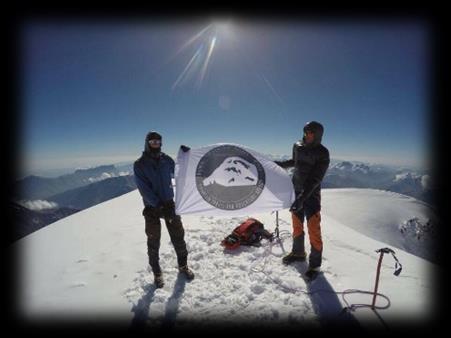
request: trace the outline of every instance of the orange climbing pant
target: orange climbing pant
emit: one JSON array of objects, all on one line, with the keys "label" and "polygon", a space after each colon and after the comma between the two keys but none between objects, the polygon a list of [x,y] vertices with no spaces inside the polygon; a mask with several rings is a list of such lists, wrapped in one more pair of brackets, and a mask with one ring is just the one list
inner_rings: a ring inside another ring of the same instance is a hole
[{"label": "orange climbing pant", "polygon": [[297,217],[295,213],[291,212],[292,217],[293,235],[293,237],[298,237],[303,234],[303,224],[301,220]]},{"label": "orange climbing pant", "polygon": [[[323,246],[321,234],[321,228],[320,224],[321,220],[321,215],[319,211],[310,217],[307,221],[307,225],[310,243],[312,247],[321,252]],[[296,214],[292,212],[293,236],[295,238],[304,234],[304,230],[303,223],[301,220]]]}]

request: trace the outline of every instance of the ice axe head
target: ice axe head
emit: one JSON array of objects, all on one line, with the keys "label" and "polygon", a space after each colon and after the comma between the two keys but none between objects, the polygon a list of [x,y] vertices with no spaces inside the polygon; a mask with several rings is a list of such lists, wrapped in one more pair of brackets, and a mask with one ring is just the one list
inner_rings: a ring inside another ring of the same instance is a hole
[{"label": "ice axe head", "polygon": [[375,251],[378,253],[381,253],[382,256],[384,253],[391,254],[395,260],[395,268],[394,275],[398,277],[402,270],[402,266],[401,264],[395,255],[395,251],[389,248],[382,248]]}]

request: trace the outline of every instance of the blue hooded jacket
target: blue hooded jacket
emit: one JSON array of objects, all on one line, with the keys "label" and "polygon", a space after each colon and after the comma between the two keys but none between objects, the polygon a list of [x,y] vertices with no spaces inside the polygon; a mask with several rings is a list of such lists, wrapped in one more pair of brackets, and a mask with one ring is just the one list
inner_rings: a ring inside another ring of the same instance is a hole
[{"label": "blue hooded jacket", "polygon": [[136,184],[141,195],[145,206],[158,207],[163,202],[173,200],[174,196],[171,179],[174,175],[175,163],[171,157],[161,152],[159,158],[152,157],[150,151],[148,144],[148,137],[146,137],[145,150],[142,155],[134,164],[134,175]]}]

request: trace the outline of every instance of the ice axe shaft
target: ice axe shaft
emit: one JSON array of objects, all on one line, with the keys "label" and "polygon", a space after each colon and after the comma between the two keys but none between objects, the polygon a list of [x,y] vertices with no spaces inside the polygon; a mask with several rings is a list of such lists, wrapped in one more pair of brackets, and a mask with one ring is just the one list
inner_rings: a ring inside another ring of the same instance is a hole
[{"label": "ice axe shaft", "polygon": [[380,254],[379,259],[377,267],[377,271],[374,291],[372,304],[371,308],[374,310],[375,309],[375,305],[377,294],[379,283],[379,279],[381,266],[383,258],[384,253],[391,254],[395,260],[396,261],[395,268],[396,269],[394,273],[397,277],[400,273],[402,268],[402,266],[397,258],[396,259],[395,253],[392,249],[388,248],[382,248],[375,251]]},{"label": "ice axe shaft", "polygon": [[379,282],[380,270],[383,257],[384,253],[384,251],[380,251],[379,261],[378,261],[376,278],[372,304],[371,307],[374,311],[375,307],[375,306],[377,294]]}]

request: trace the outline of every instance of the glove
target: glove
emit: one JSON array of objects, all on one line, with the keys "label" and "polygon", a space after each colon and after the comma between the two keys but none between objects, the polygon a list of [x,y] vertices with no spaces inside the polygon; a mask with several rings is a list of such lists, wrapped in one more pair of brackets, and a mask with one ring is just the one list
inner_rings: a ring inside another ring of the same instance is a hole
[{"label": "glove", "polygon": [[274,163],[281,167],[282,166],[280,161],[274,161]]},{"label": "glove", "polygon": [[160,212],[159,208],[154,207],[150,206],[146,206],[142,212],[143,216],[150,218],[159,218],[160,216]]},{"label": "glove", "polygon": [[296,199],[292,205],[289,210],[296,213],[300,213],[303,209],[303,205],[305,200],[302,195],[299,195]]},{"label": "glove", "polygon": [[190,147],[183,145],[180,146],[180,147],[183,152],[186,152],[190,150]]},{"label": "glove", "polygon": [[168,223],[172,223],[172,222],[176,216],[175,209],[175,204],[173,200],[171,200],[163,202],[161,207],[163,216],[170,222]]}]

